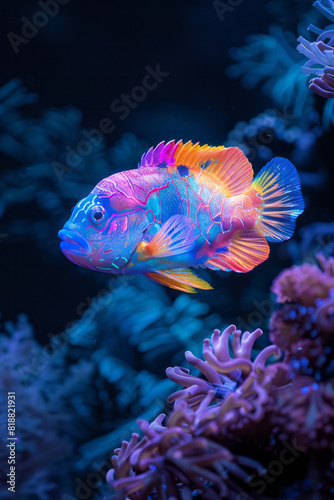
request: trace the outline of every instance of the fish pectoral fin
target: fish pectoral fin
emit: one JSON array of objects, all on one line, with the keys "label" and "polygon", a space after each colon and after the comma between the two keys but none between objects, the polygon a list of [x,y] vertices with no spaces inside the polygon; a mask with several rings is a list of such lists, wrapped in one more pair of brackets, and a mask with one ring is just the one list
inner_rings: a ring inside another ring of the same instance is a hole
[{"label": "fish pectoral fin", "polygon": [[190,219],[185,216],[177,214],[171,217],[165,222],[150,242],[144,245],[142,243],[138,246],[138,250],[142,257],[147,259],[154,258],[160,258],[169,257],[181,254],[191,250],[193,248],[195,240],[194,226]]},{"label": "fish pectoral fin", "polygon": [[188,269],[179,269],[175,270],[167,270],[150,272],[145,275],[150,279],[168,287],[188,293],[196,293],[196,289],[210,290],[212,289],[211,285],[204,280],[200,278]]},{"label": "fish pectoral fin", "polygon": [[211,270],[216,271],[231,271],[231,270],[224,266],[221,262],[219,258],[218,253],[217,255],[211,258],[205,262],[205,267],[206,267]]},{"label": "fish pectoral fin", "polygon": [[237,272],[248,272],[268,258],[270,249],[265,237],[260,233],[252,229],[243,229],[236,232],[229,244],[225,247],[224,251],[219,252],[207,261],[204,263],[207,267],[212,269],[214,267],[224,271],[231,270]]}]

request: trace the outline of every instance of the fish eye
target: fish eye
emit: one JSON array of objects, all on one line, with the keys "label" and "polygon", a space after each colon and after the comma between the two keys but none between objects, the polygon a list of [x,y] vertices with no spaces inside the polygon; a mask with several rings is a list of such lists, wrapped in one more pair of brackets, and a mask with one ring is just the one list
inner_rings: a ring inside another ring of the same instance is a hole
[{"label": "fish eye", "polygon": [[97,205],[92,208],[90,212],[90,217],[93,222],[97,224],[101,223],[104,219],[105,213],[105,209],[101,206]]}]

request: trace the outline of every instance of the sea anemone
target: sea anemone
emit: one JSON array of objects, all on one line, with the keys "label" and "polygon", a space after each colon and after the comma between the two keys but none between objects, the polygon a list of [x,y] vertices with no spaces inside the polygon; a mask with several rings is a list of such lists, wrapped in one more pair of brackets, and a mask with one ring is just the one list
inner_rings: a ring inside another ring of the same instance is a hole
[{"label": "sea anemone", "polygon": [[[275,345],[269,346],[262,350],[255,359],[251,362],[251,354],[255,341],[264,333],[259,329],[251,332],[245,332],[241,337],[241,332],[233,324],[222,332],[215,330],[211,338],[211,347],[209,338],[204,340],[203,351],[205,362],[194,356],[189,351],[185,353],[186,360],[201,372],[204,379],[190,374],[189,370],[180,367],[168,368],[166,372],[168,377],[185,388],[175,393],[168,398],[169,402],[181,400],[186,401],[188,408],[198,411],[204,400],[211,394],[210,407],[202,415],[196,414],[197,424],[201,426],[201,432],[218,433],[227,428],[232,429],[240,428],[250,421],[261,421],[272,398],[273,388],[285,385],[287,381],[287,370],[285,364],[279,363],[265,365],[271,355],[280,356],[280,351]],[[233,358],[229,352],[229,338],[233,333],[232,348]]]},{"label": "sea anemone", "polygon": [[[306,75],[316,75],[317,77],[309,81],[309,88],[316,93],[325,98],[334,98],[334,31],[331,26],[322,30],[310,24],[308,29],[319,35],[315,42],[310,42],[301,36],[298,39],[299,44],[296,49],[310,60],[301,68]],[[333,22],[334,20],[334,2],[331,0],[319,0],[314,3],[314,7]]]},{"label": "sea anemone", "polygon": [[[191,495],[203,498],[213,498],[231,497],[238,491],[246,491],[249,474],[244,469],[251,469],[259,474],[263,472],[261,465],[255,460],[234,454],[222,444],[225,429],[236,430],[251,422],[258,422],[262,420],[268,406],[272,404],[276,388],[287,385],[287,367],[280,363],[265,365],[271,355],[279,356],[279,351],[276,346],[268,346],[259,353],[255,360],[251,362],[251,352],[255,341],[262,335],[262,331],[258,329],[251,333],[246,331],[242,337],[241,332],[232,324],[222,332],[215,330],[210,340],[205,338],[203,347],[204,361],[187,352],[186,357],[187,361],[200,371],[204,378],[193,375],[187,369],[176,367],[167,369],[167,374],[170,379],[182,385],[183,389],[171,395],[169,401],[174,401],[174,408],[168,416],[164,425],[165,414],[161,414],[150,424],[144,420],[137,422],[145,436],[140,440],[138,434],[134,432],[130,441],[124,441],[121,448],[117,448],[112,459],[113,468],[107,473],[107,480],[120,495],[116,498],[147,499],[153,494],[158,498],[191,498]],[[232,333],[232,357],[229,352],[229,340]]]},{"label": "sea anemone", "polygon": [[[237,493],[243,490],[239,483],[247,483],[250,471],[260,474],[264,472],[262,466],[254,460],[245,457],[233,455],[228,449],[212,440],[202,437],[193,437],[180,427],[173,425],[171,418],[167,419],[166,426],[162,426],[163,415],[161,415],[150,424],[143,420],[138,423],[145,436],[140,442],[137,433],[132,434],[131,442],[123,441],[121,448],[116,449],[112,462],[114,468],[107,473],[107,480],[120,494],[113,498],[142,500],[150,498],[155,494],[157,498],[181,499],[194,497],[215,499],[226,498],[232,498],[231,493]],[[181,497],[181,488],[183,492]]]}]

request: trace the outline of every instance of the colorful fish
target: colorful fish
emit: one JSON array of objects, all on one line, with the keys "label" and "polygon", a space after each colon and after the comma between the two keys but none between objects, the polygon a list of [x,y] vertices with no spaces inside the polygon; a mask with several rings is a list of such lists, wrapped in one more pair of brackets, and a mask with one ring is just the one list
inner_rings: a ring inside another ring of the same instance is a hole
[{"label": "colorful fish", "polygon": [[80,266],[103,272],[117,274],[142,274],[159,283],[184,292],[194,292],[198,289],[212,289],[208,283],[194,274],[189,268],[205,267],[212,270],[248,272],[268,258],[270,248],[266,240],[277,242],[291,238],[294,231],[296,218],[303,212],[304,206],[298,174],[294,166],[285,158],[274,158],[261,170],[254,180],[252,166],[241,150],[236,147],[227,148],[172,141],[166,144],[161,143],[144,154],[137,169],[117,173],[102,180],[87,197],[77,203],[69,220],[58,234],[62,240],[61,249],[67,258]]}]

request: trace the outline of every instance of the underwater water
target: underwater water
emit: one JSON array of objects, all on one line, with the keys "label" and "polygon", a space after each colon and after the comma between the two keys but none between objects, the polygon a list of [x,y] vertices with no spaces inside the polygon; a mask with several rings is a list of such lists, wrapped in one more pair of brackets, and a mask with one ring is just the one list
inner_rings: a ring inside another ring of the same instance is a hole
[{"label": "underwater water", "polygon": [[1,17],[0,144],[0,250],[1,254],[0,359],[0,500],[222,499],[241,500],[326,500],[334,497],[334,219],[332,150],[334,129],[334,1],[275,0],[248,2],[244,0],[205,0],[158,2],[93,2],[73,0],[20,0],[4,4]]}]

